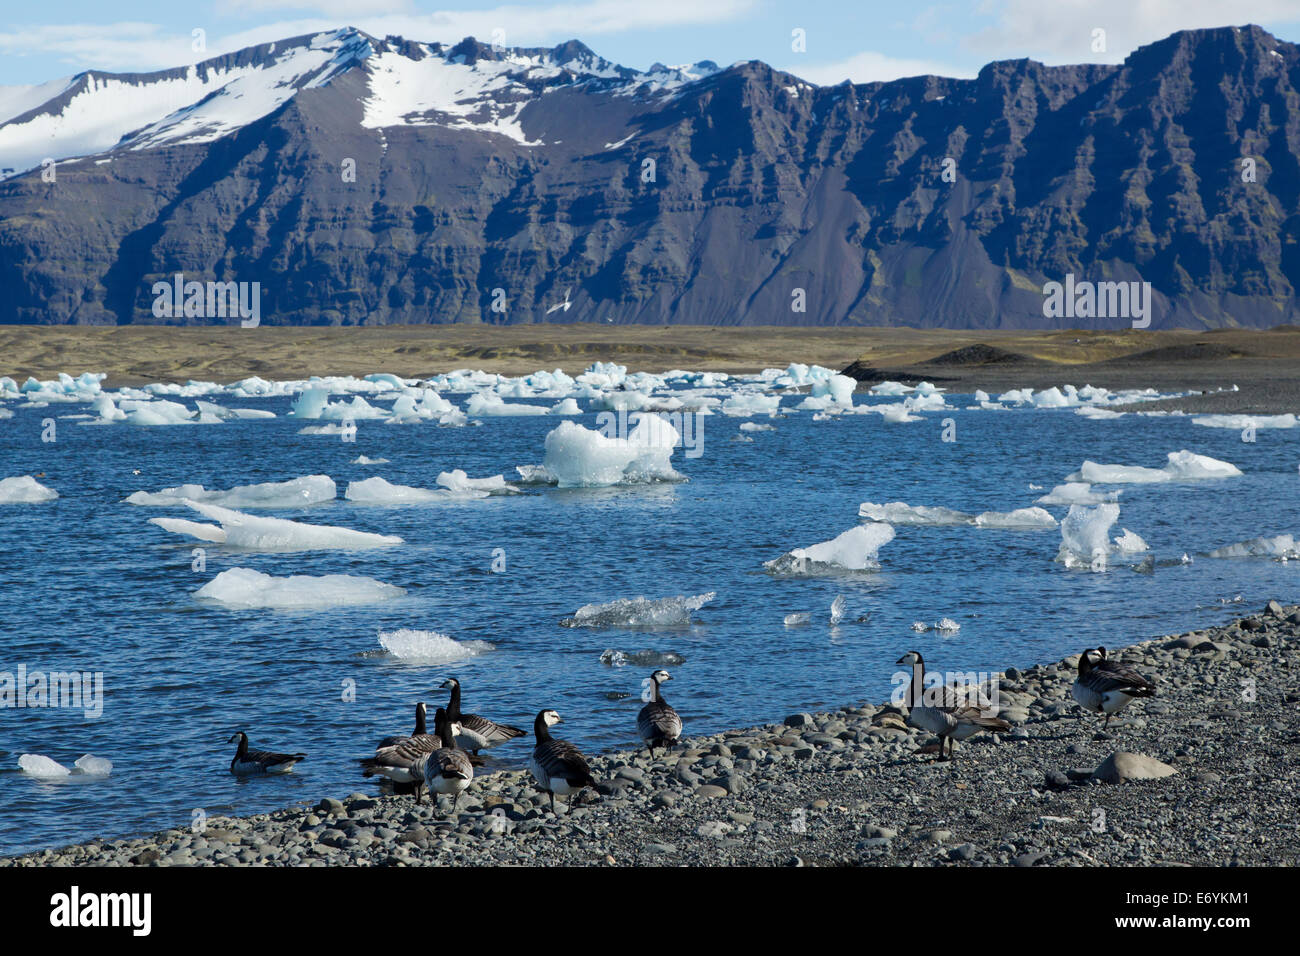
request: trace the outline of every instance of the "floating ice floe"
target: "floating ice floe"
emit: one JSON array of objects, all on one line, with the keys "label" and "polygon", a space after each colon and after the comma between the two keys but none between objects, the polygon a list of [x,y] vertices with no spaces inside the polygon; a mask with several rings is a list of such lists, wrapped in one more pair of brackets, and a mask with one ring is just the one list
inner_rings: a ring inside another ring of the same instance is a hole
[{"label": "floating ice floe", "polygon": [[933,625],[935,631],[947,633],[954,633],[960,630],[960,625],[951,618],[945,617]]},{"label": "floating ice floe", "polygon": [[1103,484],[1141,483],[1158,483],[1186,480],[1214,479],[1240,476],[1242,472],[1231,463],[1196,454],[1186,450],[1167,453],[1167,463],[1161,470],[1139,466],[1105,465],[1086,460],[1077,472],[1066,477],[1068,482],[1085,482]]},{"label": "floating ice floe", "polygon": [[378,635],[378,643],[393,657],[401,660],[429,664],[446,664],[464,660],[487,653],[495,649],[493,644],[483,641],[457,641],[447,635],[434,631],[403,628],[390,631],[381,631]]},{"label": "floating ice floe", "polygon": [[1206,557],[1215,558],[1262,557],[1289,559],[1300,558],[1300,546],[1293,535],[1283,534],[1272,537],[1260,537],[1217,548],[1206,553]]},{"label": "floating ice floe", "polygon": [[1244,430],[1251,428],[1257,430],[1294,428],[1300,420],[1295,414],[1269,415],[1239,415],[1201,415],[1192,418],[1192,423],[1200,426]]},{"label": "floating ice floe", "polygon": [[1068,482],[1054,487],[1049,493],[1035,500],[1035,504],[1040,505],[1075,506],[1075,505],[1088,506],[1117,501],[1120,491],[1104,493],[1092,491],[1092,485],[1086,482]]},{"label": "floating ice floe", "polygon": [[683,626],[691,623],[691,614],[716,597],[716,592],[711,591],[704,594],[693,596],[680,596],[651,599],[640,597],[629,599],[619,599],[603,604],[589,604],[579,608],[572,617],[560,620],[561,625],[569,627],[642,627]]},{"label": "floating ice floe", "polygon": [[561,487],[595,487],[666,480],[681,480],[683,476],[672,468],[671,459],[674,449],[682,441],[673,424],[658,416],[648,413],[639,420],[626,438],[611,438],[571,421],[564,422],[547,434],[545,441],[546,453],[541,467]]},{"label": "floating ice floe", "polygon": [[39,483],[34,477],[29,475],[0,479],[0,504],[39,503],[50,501],[59,498],[58,492]]},{"label": "floating ice floe", "polygon": [[295,575],[284,577],[271,576],[248,568],[236,567],[222,572],[195,592],[195,597],[232,609],[315,609],[372,604],[393,599],[404,594],[406,590],[368,577],[336,574],[319,576]]},{"label": "floating ice floe", "polygon": [[334,500],[337,494],[337,485],[328,475],[312,475],[279,482],[267,482],[233,487],[227,490],[208,490],[198,484],[185,484],[155,492],[138,491],[128,496],[124,502],[140,506],[168,507],[183,504],[188,500],[232,508],[275,509],[295,508]]},{"label": "floating ice floe", "polygon": [[872,523],[851,528],[830,540],[807,547],[795,549],[763,564],[773,574],[789,575],[817,574],[838,571],[862,571],[879,569],[878,549],[894,539],[895,533],[891,525],[884,523]]},{"label": "floating ice floe", "polygon": [[112,773],[113,765],[110,760],[86,754],[76,760],[73,771],[47,756],[35,754],[21,754],[18,760],[19,769],[26,775],[45,780],[65,780],[75,776],[107,777]]},{"label": "floating ice floe", "polygon": [[763,415],[774,416],[778,413],[781,399],[780,395],[770,395],[758,392],[740,392],[730,396],[722,402],[721,409],[723,414],[732,417],[747,417],[755,415]]},{"label": "floating ice floe", "polygon": [[1092,420],[1111,420],[1123,417],[1126,413],[1104,408],[1100,408],[1095,406],[1083,406],[1076,410],[1075,414]]},{"label": "floating ice floe", "polygon": [[768,424],[750,422],[746,421],[739,425],[739,431],[754,433],[752,432],[775,431],[775,426]]},{"label": "floating ice floe", "polygon": [[348,463],[359,465],[377,465],[390,463],[390,460],[382,457],[373,459],[363,454],[352,460]]},{"label": "floating ice floe", "polygon": [[342,527],[309,524],[285,519],[255,516],[216,505],[186,500],[184,504],[208,518],[219,522],[220,527],[176,519],[152,518],[150,522],[170,532],[188,535],[203,540],[252,551],[283,552],[331,549],[364,549],[393,546],[404,543],[402,537],[364,532]]},{"label": "floating ice floe", "polygon": [[492,495],[517,493],[519,489],[506,483],[502,475],[479,479],[469,478],[463,470],[440,473],[436,482],[442,487],[430,489],[394,484],[379,476],[349,483],[344,494],[345,499],[361,505],[398,506],[443,503],[451,501],[486,498]]},{"label": "floating ice floe", "polygon": [[1149,551],[1150,549],[1145,540],[1140,536],[1124,527],[1121,535],[1114,539],[1115,549],[1120,552],[1131,553],[1140,553]]},{"label": "floating ice floe", "polygon": [[898,525],[937,526],[973,526],[981,528],[1012,530],[1030,530],[1055,527],[1058,523],[1047,511],[1037,507],[1016,509],[1010,512],[1000,512],[988,511],[975,515],[943,507],[914,506],[901,502],[892,502],[884,504],[865,502],[859,507],[859,516],[872,521]]},{"label": "floating ice floe", "polygon": [[277,417],[274,413],[268,410],[241,408],[230,408],[213,403],[202,401],[196,401],[195,405],[200,415],[206,415],[225,420],[260,420],[273,419]]},{"label": "floating ice floe", "polygon": [[797,612],[785,615],[783,622],[786,627],[801,626],[810,623],[811,616],[810,612]]},{"label": "floating ice floe", "polygon": [[507,403],[492,393],[476,393],[468,400],[465,410],[468,415],[475,417],[514,416],[543,416],[551,414],[551,410],[542,406],[517,403]]},{"label": "floating ice floe", "polygon": [[600,656],[600,662],[613,667],[622,667],[631,665],[639,667],[651,667],[674,666],[684,663],[685,659],[680,655],[672,651],[660,652],[647,649],[635,652],[628,652],[611,648],[603,651]]}]

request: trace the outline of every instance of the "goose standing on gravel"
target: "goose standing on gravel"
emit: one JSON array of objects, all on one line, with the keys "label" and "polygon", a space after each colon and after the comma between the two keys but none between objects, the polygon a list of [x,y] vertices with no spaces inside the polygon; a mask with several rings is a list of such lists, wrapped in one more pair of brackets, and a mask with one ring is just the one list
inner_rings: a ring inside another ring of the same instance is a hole
[{"label": "goose standing on gravel", "polygon": [[469,787],[474,775],[473,766],[468,755],[458,747],[456,737],[460,730],[459,724],[451,719],[443,708],[438,708],[435,713],[435,728],[444,745],[421,759],[421,770],[431,804],[437,805],[437,794],[453,795],[453,802],[451,812],[455,812],[460,794]]},{"label": "goose standing on gravel", "polygon": [[1102,729],[1107,729],[1110,718],[1137,698],[1155,697],[1156,687],[1150,680],[1127,666],[1107,659],[1105,647],[1084,650],[1079,658],[1078,675],[1071,689],[1073,698],[1087,710],[1107,715]]},{"label": "goose standing on gravel", "polygon": [[[926,689],[924,680],[925,668],[924,660],[918,651],[910,651],[897,661],[897,665],[911,665],[913,676],[903,700],[909,711],[906,723],[910,726],[936,734],[939,738],[939,760],[951,759],[956,741],[965,739],[983,730],[1004,731],[1011,729],[1010,723],[994,716],[986,716],[984,709],[963,702],[953,689],[945,686]],[[945,740],[948,745],[948,757],[943,756]]]},{"label": "goose standing on gravel", "polygon": [[682,732],[682,720],[674,708],[662,697],[661,684],[672,679],[667,670],[655,670],[649,679],[653,688],[653,696],[638,714],[637,725],[640,736],[648,745],[653,759],[655,746],[670,748],[676,744]]},{"label": "goose standing on gravel", "polygon": [[430,754],[444,746],[444,740],[437,735],[425,733],[426,705],[422,702],[417,704],[415,733],[408,737],[384,738],[396,741],[385,745],[382,740],[373,757],[360,760],[363,776],[368,777],[379,775],[387,778],[396,784],[413,785],[416,802],[420,800],[424,779],[424,760]]},{"label": "goose standing on gravel", "polygon": [[249,749],[246,732],[240,731],[230,737],[228,743],[238,742],[237,752],[230,764],[231,773],[240,776],[268,773],[286,773],[291,771],[295,764],[307,758],[305,753],[288,754]]},{"label": "goose standing on gravel", "polygon": [[476,755],[480,749],[488,749],[515,738],[526,735],[526,731],[511,726],[499,724],[478,715],[461,713],[461,689],[459,681],[454,678],[449,678],[441,685],[442,689],[450,689],[451,695],[447,710],[449,719],[461,725],[458,734],[459,744]]},{"label": "goose standing on gravel", "polygon": [[596,788],[586,757],[572,744],[552,738],[549,728],[563,721],[556,711],[548,709],[540,712],[535,719],[534,730],[536,741],[529,767],[541,790],[549,794],[552,812],[554,812],[556,795],[577,797],[585,787]]}]

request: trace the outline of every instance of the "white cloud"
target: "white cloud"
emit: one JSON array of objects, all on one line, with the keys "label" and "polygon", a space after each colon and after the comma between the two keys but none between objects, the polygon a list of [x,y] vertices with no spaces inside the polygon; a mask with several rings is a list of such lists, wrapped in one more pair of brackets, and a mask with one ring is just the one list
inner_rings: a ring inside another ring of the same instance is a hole
[{"label": "white cloud", "polygon": [[819,85],[834,85],[849,79],[856,83],[893,80],[905,77],[931,74],[950,77],[971,77],[973,73],[954,66],[937,61],[893,57],[873,51],[864,51],[846,59],[826,64],[802,65],[797,63],[783,68],[788,72]]},{"label": "white cloud", "polygon": [[[982,13],[993,18],[996,24],[977,31],[967,41],[967,46],[992,60],[1027,56],[1050,63],[1119,62],[1136,48],[1160,40],[1179,30],[1200,29],[1230,25],[1235,18],[1244,15],[1251,22],[1300,23],[1300,6],[1293,0],[1253,0],[1242,8],[1215,0],[1054,0],[1050,4],[1037,0],[986,0]],[[1106,52],[1092,52],[1093,30],[1105,30]]]}]

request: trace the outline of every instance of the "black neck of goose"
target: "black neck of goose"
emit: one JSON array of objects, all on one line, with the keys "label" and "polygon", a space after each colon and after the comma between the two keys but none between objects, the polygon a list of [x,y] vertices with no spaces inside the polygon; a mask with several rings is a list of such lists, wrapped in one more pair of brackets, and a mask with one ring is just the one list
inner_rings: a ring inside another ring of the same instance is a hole
[{"label": "black neck of goose", "polygon": [[654,700],[659,703],[665,703],[661,690],[661,685],[659,680],[652,678],[654,689]]},{"label": "black neck of goose", "polygon": [[906,703],[909,709],[915,708],[918,701],[924,700],[924,661],[917,661],[913,666],[913,676],[908,688]]},{"label": "black neck of goose", "polygon": [[246,734],[241,733],[239,736],[238,743],[237,758],[242,758],[246,757],[248,746],[248,740]]},{"label": "black neck of goose", "polygon": [[461,704],[461,689],[458,682],[452,684],[450,700],[447,709],[449,719],[453,719],[458,718],[461,714],[460,708]]},{"label": "black neck of goose", "polygon": [[544,714],[539,714],[535,720],[534,729],[534,737],[539,744],[544,743],[552,739]]},{"label": "black neck of goose", "polygon": [[444,712],[436,717],[435,722],[435,733],[439,740],[442,747],[446,748],[451,746],[450,740],[452,736],[450,732],[451,721],[446,717]]},{"label": "black neck of goose", "polygon": [[1089,658],[1089,654],[1086,650],[1080,657],[1078,665],[1078,677],[1081,679],[1086,677],[1092,668],[1092,663]]},{"label": "black neck of goose", "polygon": [[417,706],[416,713],[416,723],[413,735],[423,735],[427,734],[427,716],[425,707]]}]

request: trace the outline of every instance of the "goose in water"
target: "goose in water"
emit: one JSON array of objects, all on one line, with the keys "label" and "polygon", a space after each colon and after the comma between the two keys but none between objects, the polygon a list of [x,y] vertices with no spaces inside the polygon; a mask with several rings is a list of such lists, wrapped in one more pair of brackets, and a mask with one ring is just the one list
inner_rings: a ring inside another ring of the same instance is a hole
[{"label": "goose in water", "polygon": [[560,716],[552,709],[540,711],[535,720],[534,731],[536,741],[529,767],[541,790],[549,794],[552,812],[554,812],[556,795],[576,797],[586,787],[597,787],[585,757],[573,744],[552,738],[549,728],[561,722]]},{"label": "goose in water", "polygon": [[[1004,731],[1011,729],[1010,723],[994,716],[986,716],[984,709],[971,705],[960,699],[954,689],[946,686],[925,688],[925,665],[920,652],[910,651],[897,661],[897,665],[911,665],[914,675],[908,687],[904,701],[909,710],[906,724],[919,729],[926,730],[939,736],[939,760],[949,759],[953,754],[956,741],[965,739],[983,730]],[[948,745],[948,757],[943,756],[945,740]]]},{"label": "goose in water", "polygon": [[306,754],[302,753],[288,754],[249,749],[247,734],[241,730],[229,738],[228,743],[239,741],[237,752],[231,762],[230,773],[241,776],[266,773],[289,773],[296,763],[305,759]]},{"label": "goose in water", "polygon": [[652,759],[656,746],[670,748],[676,744],[682,732],[682,720],[674,708],[662,697],[661,684],[672,679],[667,671],[661,669],[655,671],[649,679],[653,688],[653,696],[637,715],[637,727],[641,738],[647,742]]},{"label": "goose in water", "polygon": [[387,778],[397,785],[412,785],[418,803],[424,783],[424,766],[422,761],[430,754],[444,746],[444,741],[437,735],[431,735],[425,732],[426,707],[424,703],[418,703],[415,733],[408,737],[384,738],[396,741],[385,745],[382,740],[373,757],[361,759],[360,763],[364,777],[379,775]]},{"label": "goose in water", "polygon": [[430,802],[437,806],[436,794],[453,795],[452,812],[455,812],[460,794],[469,787],[474,775],[473,766],[467,754],[457,746],[457,735],[461,729],[459,723],[452,720],[443,708],[438,708],[435,714],[435,726],[437,736],[446,744],[427,755],[422,761],[422,771],[425,785],[429,792]]},{"label": "goose in water", "polygon": [[447,710],[450,719],[460,725],[458,740],[460,745],[475,754],[482,749],[488,749],[515,738],[526,735],[526,731],[511,726],[499,724],[478,715],[461,713],[461,689],[459,681],[454,678],[449,678],[441,685],[443,689],[450,689],[451,695]]},{"label": "goose in water", "polygon": [[1071,689],[1073,698],[1087,710],[1107,715],[1102,730],[1107,728],[1111,717],[1122,710],[1136,698],[1155,697],[1156,687],[1151,681],[1127,666],[1108,659],[1104,647],[1082,651],[1078,665],[1078,675]]}]

